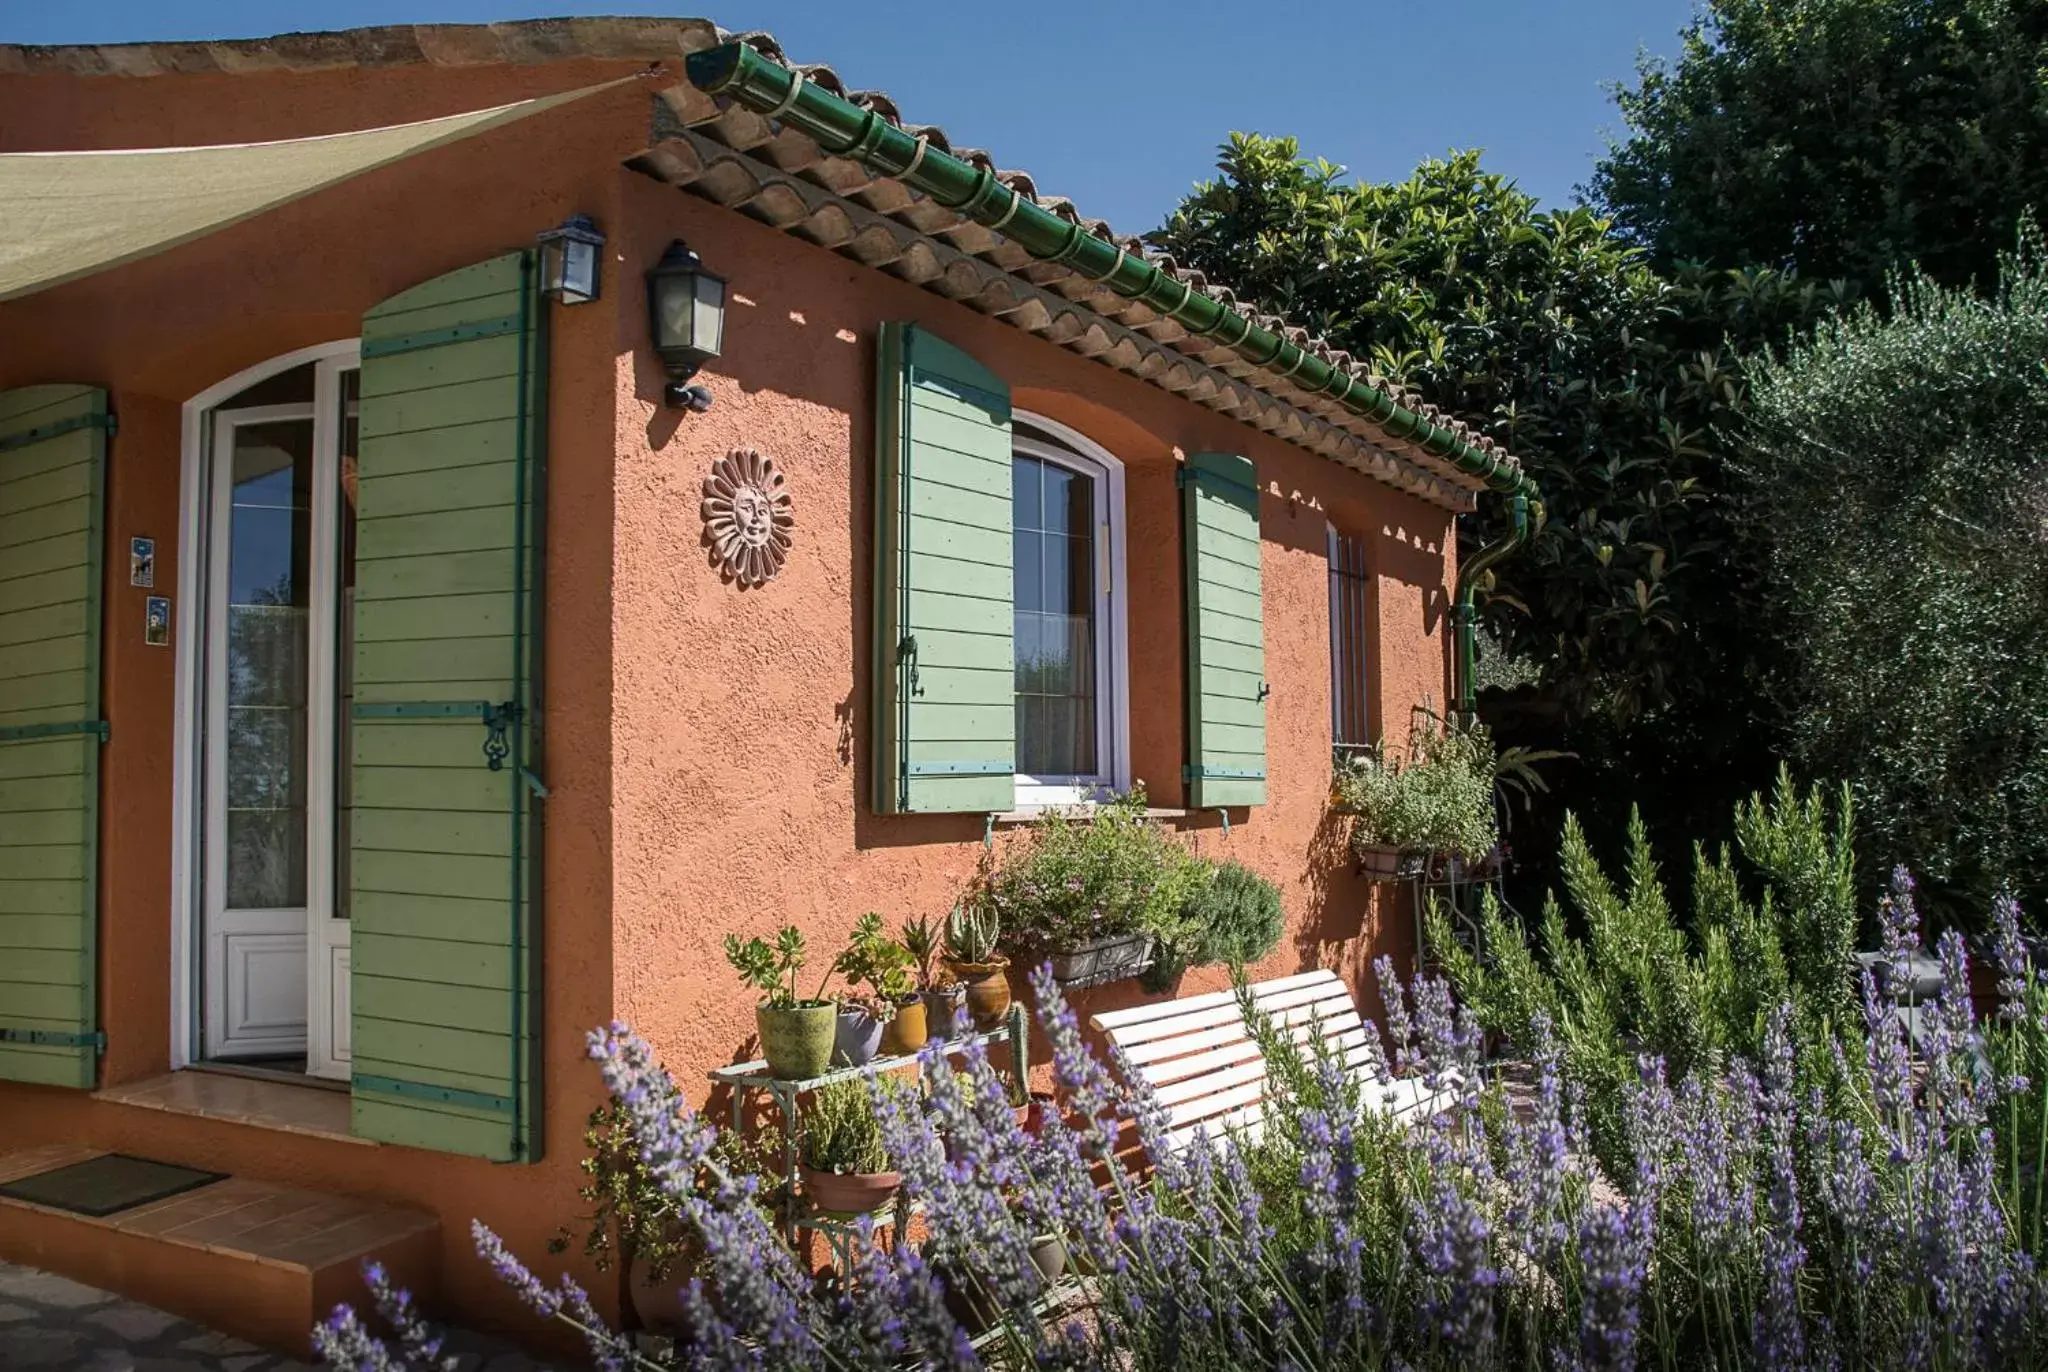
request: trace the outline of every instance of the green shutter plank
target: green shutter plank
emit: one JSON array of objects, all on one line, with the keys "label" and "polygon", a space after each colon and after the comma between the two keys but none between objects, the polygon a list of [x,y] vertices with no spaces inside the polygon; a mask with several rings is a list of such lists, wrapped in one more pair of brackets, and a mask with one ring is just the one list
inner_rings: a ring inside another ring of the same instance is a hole
[{"label": "green shutter plank", "polygon": [[98,771],[101,742],[99,616],[104,546],[102,530],[106,442],[113,425],[104,390],[50,384],[0,393],[0,1078],[89,1089],[96,1081],[100,1046],[96,999]]},{"label": "green shutter plank", "polygon": [[[540,1157],[538,819],[531,780],[538,761],[539,504],[545,351],[528,253],[466,267],[399,295],[364,316],[360,396],[356,600],[353,628],[354,708],[350,739],[352,1128],[364,1138],[506,1161]],[[514,706],[499,767],[486,754],[486,711]]]},{"label": "green shutter plank", "polygon": [[877,410],[874,743],[877,810],[883,813],[1005,812],[1015,806],[1015,691],[1011,417],[1009,386],[968,355],[915,325],[885,323],[879,341]]},{"label": "green shutter plank", "polygon": [[1258,497],[1255,469],[1248,459],[1231,454],[1195,453],[1182,472],[1188,660],[1188,714],[1189,760],[1185,773],[1190,806],[1203,808],[1257,805],[1266,801],[1265,675]]}]

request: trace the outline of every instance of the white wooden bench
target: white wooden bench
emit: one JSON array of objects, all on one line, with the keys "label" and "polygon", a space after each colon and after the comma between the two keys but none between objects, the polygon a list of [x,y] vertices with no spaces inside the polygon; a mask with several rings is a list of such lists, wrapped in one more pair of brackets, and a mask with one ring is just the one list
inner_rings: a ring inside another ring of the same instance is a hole
[{"label": "white wooden bench", "polygon": [[[1260,1135],[1269,1083],[1264,1057],[1249,1033],[1234,991],[1227,990],[1090,1016],[1090,1025],[1104,1034],[1148,1085],[1168,1116],[1169,1146],[1178,1151],[1192,1144],[1199,1130],[1218,1143],[1230,1136],[1253,1141]],[[1454,1104],[1458,1096],[1448,1085],[1432,1092],[1419,1080],[1380,1081],[1382,1049],[1376,1032],[1363,1021],[1344,982],[1331,970],[1316,970],[1250,985],[1253,1003],[1279,1028],[1305,1047],[1319,1038],[1363,1084],[1364,1103],[1398,1119],[1434,1114]]]}]

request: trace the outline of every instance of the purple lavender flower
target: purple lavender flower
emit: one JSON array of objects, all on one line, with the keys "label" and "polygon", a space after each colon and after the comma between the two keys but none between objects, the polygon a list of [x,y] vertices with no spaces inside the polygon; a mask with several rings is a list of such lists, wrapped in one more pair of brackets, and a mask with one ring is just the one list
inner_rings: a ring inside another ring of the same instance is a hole
[{"label": "purple lavender flower", "polygon": [[1579,1367],[1623,1372],[1636,1366],[1640,1295],[1645,1273],[1638,1227],[1609,1206],[1591,1210],[1581,1222],[1578,1235],[1579,1263],[1584,1292],[1579,1316]]}]

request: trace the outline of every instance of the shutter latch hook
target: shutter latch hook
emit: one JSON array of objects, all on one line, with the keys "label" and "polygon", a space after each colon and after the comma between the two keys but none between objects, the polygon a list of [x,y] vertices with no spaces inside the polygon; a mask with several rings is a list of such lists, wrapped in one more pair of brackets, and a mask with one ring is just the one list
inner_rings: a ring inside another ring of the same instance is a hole
[{"label": "shutter latch hook", "polygon": [[507,732],[510,724],[520,717],[520,705],[515,701],[509,701],[486,707],[482,717],[487,732],[483,750],[488,769],[494,771],[502,770],[510,750]]}]

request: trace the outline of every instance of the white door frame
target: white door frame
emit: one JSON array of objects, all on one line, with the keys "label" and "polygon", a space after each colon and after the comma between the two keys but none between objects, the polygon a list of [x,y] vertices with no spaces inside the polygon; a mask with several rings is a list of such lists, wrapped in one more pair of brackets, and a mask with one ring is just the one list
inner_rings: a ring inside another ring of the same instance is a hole
[{"label": "white door frame", "polygon": [[[204,873],[197,859],[204,820],[201,710],[209,568],[205,554],[210,517],[208,476],[212,463],[211,412],[222,403],[253,384],[310,362],[330,363],[316,374],[316,410],[338,413],[337,372],[359,365],[359,341],[347,338],[295,350],[227,377],[184,402],[181,419],[181,487],[174,628],[175,659],[171,890],[172,923],[170,1068],[182,1069],[202,1057],[200,934]],[[318,680],[333,681],[334,521],[316,519],[312,552],[329,580],[315,578],[309,663]],[[313,826],[308,849],[308,897],[332,904],[332,827]],[[323,757],[330,776],[333,765],[332,691],[314,692],[309,722],[311,765]],[[308,957],[335,955],[318,921],[309,918]],[[346,1060],[317,1062],[309,1053],[309,1070],[345,1077]],[[325,982],[309,964],[309,988]],[[334,1007],[311,1004],[314,993],[309,989],[309,1014]],[[339,461],[329,452],[325,470],[333,474]]]}]

